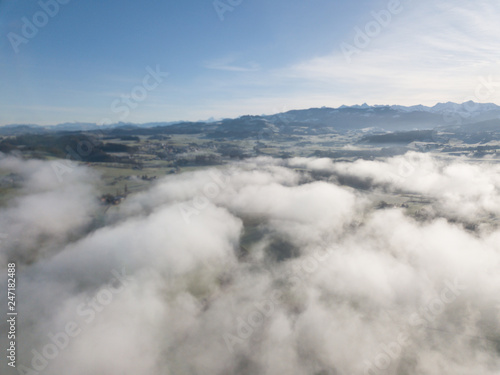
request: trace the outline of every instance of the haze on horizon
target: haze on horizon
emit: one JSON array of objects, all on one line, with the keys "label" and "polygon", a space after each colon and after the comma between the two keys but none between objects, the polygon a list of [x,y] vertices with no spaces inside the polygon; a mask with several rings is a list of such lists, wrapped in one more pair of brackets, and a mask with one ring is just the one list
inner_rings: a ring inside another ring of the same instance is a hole
[{"label": "haze on horizon", "polygon": [[[500,367],[500,107],[499,34],[500,4],[494,1],[436,0],[283,1],[246,0],[138,1],[56,0],[0,1],[0,273],[0,304],[5,316],[0,322],[0,374],[41,375],[231,375],[446,375],[457,374],[498,375]],[[227,118],[213,123],[161,124],[155,127],[122,125]],[[431,108],[368,108],[364,105],[424,105]],[[4,124],[62,124],[56,127],[8,127]],[[278,114],[264,117],[238,116]]]},{"label": "haze on horizon", "polygon": [[500,53],[495,43],[500,30],[498,19],[500,4],[491,0],[472,3],[463,0],[425,1],[359,1],[354,3],[320,0],[313,2],[279,0],[269,3],[262,0],[225,2],[201,1],[160,3],[148,0],[140,3],[112,0],[104,3],[93,0],[84,2],[43,0],[39,2],[0,2],[0,125],[19,123],[53,124],[67,122],[115,123],[120,121],[140,123],[159,121],[192,120],[276,113],[292,109],[361,104],[433,105],[439,102],[500,102]]}]

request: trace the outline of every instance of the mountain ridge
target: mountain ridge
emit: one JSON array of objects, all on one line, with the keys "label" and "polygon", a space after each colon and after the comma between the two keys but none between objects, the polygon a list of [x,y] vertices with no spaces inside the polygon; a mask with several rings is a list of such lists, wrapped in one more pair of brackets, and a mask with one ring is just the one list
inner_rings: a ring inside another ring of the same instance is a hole
[{"label": "mountain ridge", "polygon": [[20,124],[12,124],[0,126],[0,135],[12,135],[28,133],[87,131],[108,130],[118,128],[148,128],[165,127],[194,124],[203,125],[209,128],[226,125],[231,122],[243,125],[251,119],[259,119],[270,124],[285,126],[315,126],[320,128],[331,127],[344,131],[366,128],[378,128],[389,131],[400,130],[433,129],[438,127],[469,124],[477,122],[500,119],[500,106],[493,103],[478,103],[471,101],[461,103],[447,102],[437,104],[431,107],[422,105],[405,106],[397,105],[370,105],[366,104],[335,107],[320,107],[305,109],[297,109],[269,115],[245,115],[235,118],[228,118],[220,120],[192,121],[183,121],[136,123],[119,122],[114,124],[100,125],[95,123],[77,122],[52,125]]}]

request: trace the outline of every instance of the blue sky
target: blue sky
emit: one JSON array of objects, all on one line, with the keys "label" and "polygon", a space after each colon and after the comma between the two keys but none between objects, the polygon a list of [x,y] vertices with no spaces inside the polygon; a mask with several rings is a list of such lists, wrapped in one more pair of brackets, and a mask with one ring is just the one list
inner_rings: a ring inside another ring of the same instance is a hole
[{"label": "blue sky", "polygon": [[[388,1],[284,0],[218,0],[219,9],[230,8],[221,18],[215,9],[213,0],[164,1],[98,0],[45,0],[39,1],[0,0],[0,125],[15,123],[51,124],[76,121],[97,123],[193,120],[279,112],[290,109],[363,103],[376,104],[434,104],[440,101],[465,101],[500,102],[500,49],[498,45],[500,6],[493,0],[472,2],[459,0],[431,1],[392,0]],[[148,68],[169,73],[157,82],[147,79]],[[26,34],[26,19],[38,29],[36,35]],[[485,80],[491,84],[479,91],[478,85]],[[143,88],[145,78],[149,89]]]}]

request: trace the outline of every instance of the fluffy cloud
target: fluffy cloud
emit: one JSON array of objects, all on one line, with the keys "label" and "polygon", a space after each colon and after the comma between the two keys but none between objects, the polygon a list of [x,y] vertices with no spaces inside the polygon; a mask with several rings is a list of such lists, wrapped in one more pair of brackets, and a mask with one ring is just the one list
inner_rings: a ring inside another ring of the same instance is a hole
[{"label": "fluffy cloud", "polygon": [[98,176],[90,170],[75,166],[61,182],[57,177],[57,162],[46,162],[35,160],[23,161],[19,159],[10,157],[2,157],[0,161],[0,168],[17,176],[20,194],[8,202],[7,206],[0,211],[0,229],[6,236],[2,244],[3,249],[0,257],[1,263],[7,263],[7,255],[10,261],[14,260],[33,261],[41,257],[45,254],[59,251],[66,242],[80,236],[87,230],[97,209],[97,201],[94,186]]},{"label": "fluffy cloud", "polygon": [[[17,245],[2,241],[2,262],[18,261],[18,367],[22,373],[79,374],[97,373],[204,374],[380,374],[389,372],[418,374],[469,373],[494,374],[500,364],[499,349],[500,233],[494,221],[472,229],[465,225],[498,213],[499,169],[491,163],[470,164],[465,160],[442,160],[414,153],[385,160],[336,163],[328,159],[253,159],[225,167],[165,177],[147,191],[130,196],[123,204],[104,213],[95,205],[94,174],[80,167],[63,183],[55,180],[50,162],[7,159],[0,164],[23,177],[20,196],[0,212],[7,234],[26,226],[36,229],[21,236]],[[411,207],[376,208],[375,202],[382,196],[425,196],[433,213],[424,219],[412,217]],[[363,190],[347,186],[343,182],[363,181]],[[101,226],[92,222],[99,211]],[[43,247],[35,246],[43,236]],[[2,372],[9,368],[2,360]]]}]

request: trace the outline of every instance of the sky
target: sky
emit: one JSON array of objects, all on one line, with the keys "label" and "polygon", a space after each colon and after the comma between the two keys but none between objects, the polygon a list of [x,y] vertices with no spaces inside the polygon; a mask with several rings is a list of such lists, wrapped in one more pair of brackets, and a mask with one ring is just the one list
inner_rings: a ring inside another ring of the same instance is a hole
[{"label": "sky", "polygon": [[206,119],[277,113],[292,109],[361,104],[433,105],[439,102],[455,101],[500,102],[500,49],[498,45],[500,6],[497,1],[431,0],[363,0],[352,2],[333,0],[274,0],[228,0],[144,1],[116,0],[100,1],[50,0],[32,1],[0,0],[0,124],[54,124],[68,122],[115,123],[120,121],[138,123]]}]

